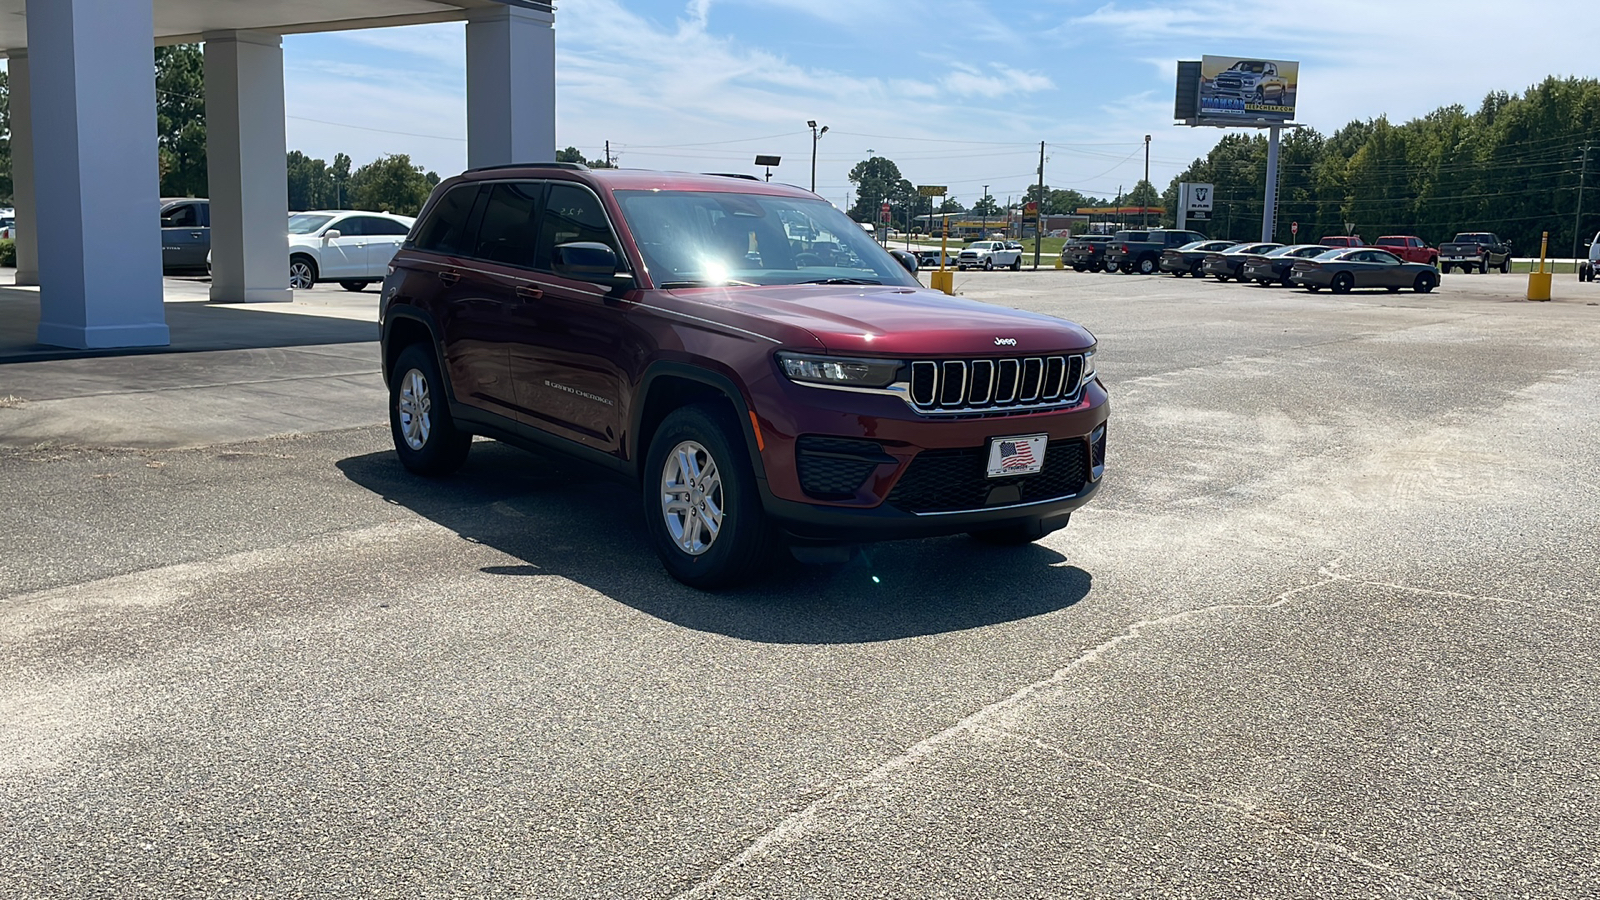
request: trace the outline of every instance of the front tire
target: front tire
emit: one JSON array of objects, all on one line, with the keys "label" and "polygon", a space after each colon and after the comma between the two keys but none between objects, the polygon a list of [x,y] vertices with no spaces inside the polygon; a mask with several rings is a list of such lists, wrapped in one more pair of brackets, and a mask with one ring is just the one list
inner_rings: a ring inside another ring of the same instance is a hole
[{"label": "front tire", "polygon": [[446,391],[435,356],[427,344],[417,343],[405,348],[399,356],[389,379],[391,430],[397,454],[402,464],[414,473],[428,477],[439,477],[455,471],[465,462],[471,447],[472,435],[458,428],[449,412]]},{"label": "front tire", "polygon": [[1413,288],[1415,292],[1424,294],[1432,291],[1437,285],[1437,278],[1430,273],[1425,272],[1418,274],[1413,284]]},{"label": "front tire", "polygon": [[291,290],[303,290],[312,289],[318,278],[318,269],[315,261],[308,256],[302,255],[295,255],[290,258],[290,275],[289,279]]},{"label": "front tire", "polygon": [[1509,274],[1511,270],[1511,260],[1508,254],[1503,260],[1499,268],[1500,272],[1503,274]]},{"label": "front tire", "polygon": [[362,292],[371,282],[363,281],[350,281],[348,280],[339,282],[340,286],[345,290],[351,292]]},{"label": "front tire", "polygon": [[983,265],[984,271],[993,271],[995,267],[993,259],[992,257],[985,260]]},{"label": "front tire", "polygon": [[706,403],[679,408],[665,419],[652,438],[644,469],[643,502],[647,529],[662,564],[676,580],[696,588],[715,589],[745,581],[767,566],[780,542],[762,507],[754,474],[740,427],[724,403]]}]

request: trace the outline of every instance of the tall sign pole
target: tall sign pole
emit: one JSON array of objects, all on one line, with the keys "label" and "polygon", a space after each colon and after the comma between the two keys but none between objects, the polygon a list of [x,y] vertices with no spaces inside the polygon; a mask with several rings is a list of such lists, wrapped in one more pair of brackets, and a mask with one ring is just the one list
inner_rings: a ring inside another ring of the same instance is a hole
[{"label": "tall sign pole", "polygon": [[1575,267],[1579,258],[1578,251],[1581,240],[1581,219],[1587,162],[1590,149],[1590,144],[1585,144],[1582,149],[1582,155],[1580,163],[1580,178],[1576,203],[1573,246],[1572,257],[1573,255]]},{"label": "tall sign pole", "polygon": [[1273,124],[1270,128],[1266,177],[1265,199],[1262,223],[1261,242],[1270,242],[1274,240],[1275,226],[1278,198],[1278,177],[1280,138],[1281,127]]}]

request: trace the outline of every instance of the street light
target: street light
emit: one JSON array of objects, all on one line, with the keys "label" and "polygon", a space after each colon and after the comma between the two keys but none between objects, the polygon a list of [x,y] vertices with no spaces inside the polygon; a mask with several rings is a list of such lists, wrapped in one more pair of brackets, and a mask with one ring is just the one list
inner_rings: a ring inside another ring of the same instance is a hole
[{"label": "street light", "polygon": [[819,138],[829,130],[827,125],[821,126],[819,131],[818,124],[815,120],[809,120],[807,123],[812,131],[813,137],[812,171],[811,176],[811,190],[815,194],[816,184],[816,175],[817,145]]}]

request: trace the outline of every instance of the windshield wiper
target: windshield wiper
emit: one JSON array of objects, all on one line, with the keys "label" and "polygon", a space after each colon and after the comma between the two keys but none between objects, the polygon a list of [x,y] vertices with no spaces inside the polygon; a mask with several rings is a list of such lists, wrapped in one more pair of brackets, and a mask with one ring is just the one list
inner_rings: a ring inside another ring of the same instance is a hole
[{"label": "windshield wiper", "polygon": [[882,285],[881,281],[877,280],[841,277],[809,280],[796,282],[798,284],[841,285]]},{"label": "windshield wiper", "polygon": [[691,288],[698,287],[729,286],[759,286],[754,283],[730,279],[722,280],[688,280],[664,282],[657,286],[661,289]]}]

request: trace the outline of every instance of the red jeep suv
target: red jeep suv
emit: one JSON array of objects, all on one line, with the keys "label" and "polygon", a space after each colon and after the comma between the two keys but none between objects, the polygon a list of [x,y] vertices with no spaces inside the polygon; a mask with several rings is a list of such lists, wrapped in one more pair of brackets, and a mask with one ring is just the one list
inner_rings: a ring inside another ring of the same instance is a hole
[{"label": "red jeep suv", "polygon": [[532,164],[471,170],[438,185],[383,282],[380,322],[393,437],[401,463],[416,473],[436,477],[461,466],[476,434],[596,463],[639,486],[649,535],[667,570],[684,583],[710,589],[755,575],[784,544],[818,556],[861,542],[965,532],[1000,545],[1029,542],[1067,524],[1070,512],[1093,496],[1104,470],[1108,397],[1094,370],[1094,336],[1068,321],[952,297],[920,287],[909,255],[893,256],[826,200],[800,189],[733,176],[590,169],[574,164]]}]

